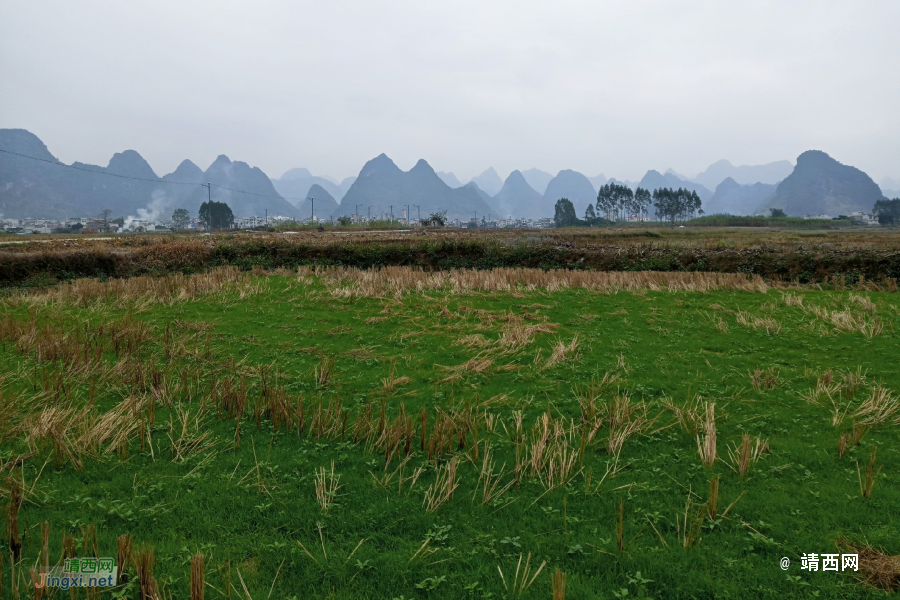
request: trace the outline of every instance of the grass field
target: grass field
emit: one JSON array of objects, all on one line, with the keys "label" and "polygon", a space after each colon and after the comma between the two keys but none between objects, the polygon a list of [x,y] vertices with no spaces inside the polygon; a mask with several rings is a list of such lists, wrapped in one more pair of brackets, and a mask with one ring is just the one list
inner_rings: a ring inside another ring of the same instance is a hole
[{"label": "grass field", "polygon": [[[900,300],[896,293],[769,286],[756,276],[699,273],[619,273],[519,270],[425,273],[400,267],[371,271],[320,269],[242,271],[227,266],[204,274],[73,283],[7,294],[0,302],[0,426],[5,530],[1,597],[32,598],[30,568],[74,555],[116,556],[128,582],[115,593],[124,598],[197,598],[202,576],[206,598],[555,598],[875,598],[900,582],[900,498],[900,372],[896,366]],[[863,557],[860,573],[801,571],[801,554],[852,552]]]}]

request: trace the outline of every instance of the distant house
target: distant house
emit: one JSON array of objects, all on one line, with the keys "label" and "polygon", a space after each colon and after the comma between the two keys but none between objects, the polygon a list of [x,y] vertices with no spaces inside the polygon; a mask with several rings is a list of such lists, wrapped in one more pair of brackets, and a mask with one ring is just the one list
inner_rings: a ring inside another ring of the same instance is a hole
[{"label": "distant house", "polygon": [[855,212],[851,213],[850,217],[855,224],[867,226],[877,226],[880,224],[877,217],[871,214],[860,211]]}]

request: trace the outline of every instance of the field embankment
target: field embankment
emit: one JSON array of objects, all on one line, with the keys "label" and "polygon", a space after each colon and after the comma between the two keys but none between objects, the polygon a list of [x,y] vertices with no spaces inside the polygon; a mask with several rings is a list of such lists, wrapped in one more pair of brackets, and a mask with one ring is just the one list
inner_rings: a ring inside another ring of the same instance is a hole
[{"label": "field embankment", "polygon": [[839,285],[857,285],[860,280],[875,281],[893,290],[892,280],[900,277],[900,235],[893,232],[795,232],[723,230],[584,230],[461,232],[452,230],[436,232],[367,232],[335,231],[322,234],[308,232],[293,234],[244,233],[203,236],[131,236],[97,240],[49,240],[0,247],[0,286],[46,285],[79,277],[115,278],[176,273],[197,273],[216,266],[236,266],[245,270],[258,266],[268,269],[318,265],[375,268],[387,266],[413,266],[425,270],[517,268],[570,269],[613,271],[710,272],[754,274],[767,278],[829,284],[837,279]]}]

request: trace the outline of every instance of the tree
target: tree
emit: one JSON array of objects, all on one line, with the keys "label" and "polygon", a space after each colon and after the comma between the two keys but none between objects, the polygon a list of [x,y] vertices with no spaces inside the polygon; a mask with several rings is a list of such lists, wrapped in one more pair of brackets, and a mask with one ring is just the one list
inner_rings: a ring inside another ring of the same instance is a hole
[{"label": "tree", "polygon": [[676,215],[674,208],[673,190],[666,188],[658,188],[652,192],[653,206],[655,206],[657,218],[662,221],[668,220],[673,223]]},{"label": "tree", "polygon": [[174,211],[171,218],[172,224],[174,230],[184,230],[188,228],[190,224],[190,217],[189,213],[186,209],[180,208]]},{"label": "tree", "polygon": [[596,214],[593,205],[589,203],[585,211],[584,220],[590,223],[596,220]]},{"label": "tree", "polygon": [[645,215],[646,217],[652,202],[652,196],[650,191],[639,186],[634,193],[634,201],[640,217]]},{"label": "tree", "polygon": [[782,218],[787,216],[783,209],[779,208],[770,208],[770,218]]},{"label": "tree", "polygon": [[565,198],[560,198],[555,205],[555,214],[554,219],[556,227],[574,226],[578,224],[578,219],[572,202]]},{"label": "tree", "polygon": [[232,228],[234,225],[234,216],[229,206],[223,202],[210,201],[201,204],[198,217],[200,222],[205,228],[210,230]]},{"label": "tree", "polygon": [[446,225],[446,211],[439,211],[429,215],[428,219],[423,219],[420,223],[424,226],[438,226],[442,227]]},{"label": "tree", "polygon": [[878,218],[880,225],[900,225],[900,198],[890,200],[880,200],[875,203],[873,210],[874,215]]},{"label": "tree", "polygon": [[602,211],[608,220],[610,220],[613,202],[612,197],[612,184],[605,184],[598,189],[597,202],[597,211]]},{"label": "tree", "polygon": [[622,221],[625,221],[632,208],[633,200],[633,191],[627,186],[617,184],[615,196],[618,209]]},{"label": "tree", "polygon": [[348,226],[352,224],[352,220],[351,216],[343,215],[337,218],[337,220],[339,225],[346,226]]}]

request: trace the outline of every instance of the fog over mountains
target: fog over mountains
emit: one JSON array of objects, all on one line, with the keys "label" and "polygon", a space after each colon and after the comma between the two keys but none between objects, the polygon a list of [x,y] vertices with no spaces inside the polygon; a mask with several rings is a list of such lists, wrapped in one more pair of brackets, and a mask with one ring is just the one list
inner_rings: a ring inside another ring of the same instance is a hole
[{"label": "fog over mountains", "polygon": [[327,191],[332,198],[340,200],[352,183],[352,178],[347,178],[340,185],[328,178],[314,176],[305,168],[295,168],[288,171],[279,179],[272,179],[273,185],[278,194],[286,198],[290,198],[290,202],[296,206],[304,201],[309,195],[309,191],[312,186],[316,185]]},{"label": "fog over mountains", "polygon": [[742,185],[747,185],[756,183],[771,184],[777,184],[789,175],[793,169],[792,163],[786,160],[778,161],[764,165],[752,166],[747,165],[737,166],[732,165],[728,160],[721,160],[712,164],[704,171],[690,180],[704,186],[708,189],[715,190],[718,185],[729,178]]},{"label": "fog over mountains", "polygon": [[[169,217],[175,208],[184,208],[194,215],[211,193],[200,184],[212,183],[211,199],[228,203],[236,216],[284,216],[304,220],[311,217],[314,197],[315,216],[320,219],[356,214],[375,217],[392,214],[399,219],[408,205],[413,217],[445,210],[450,218],[467,221],[477,217],[538,219],[553,216],[555,201],[564,197],[572,201],[579,216],[595,201],[598,187],[617,180],[601,174],[590,178],[577,171],[565,169],[554,175],[538,169],[515,170],[503,181],[492,166],[465,185],[451,172],[435,172],[423,158],[410,171],[403,172],[384,153],[366,163],[357,177],[348,177],[339,183],[331,178],[313,175],[307,168],[295,168],[272,180],[260,169],[221,154],[205,171],[186,158],[175,171],[160,177],[134,149],[116,153],[105,166],[77,163],[62,167],[40,138],[23,129],[0,129],[0,149],[41,160],[0,153],[0,215],[10,218],[42,218],[91,217],[109,208],[115,216],[152,219]],[[777,207],[794,216],[870,211],[876,200],[900,195],[897,191],[883,191],[864,171],[842,164],[820,151],[807,151],[798,158],[796,168],[787,160],[761,165],[734,165],[722,159],[691,179],[669,169],[664,173],[650,169],[639,182],[623,182],[633,189],[684,188],[698,192],[706,213],[755,214]]]},{"label": "fog over mountains", "polygon": [[479,188],[489,195],[494,196],[499,192],[503,185],[503,181],[492,166],[481,174],[471,179],[471,182],[477,184]]}]

